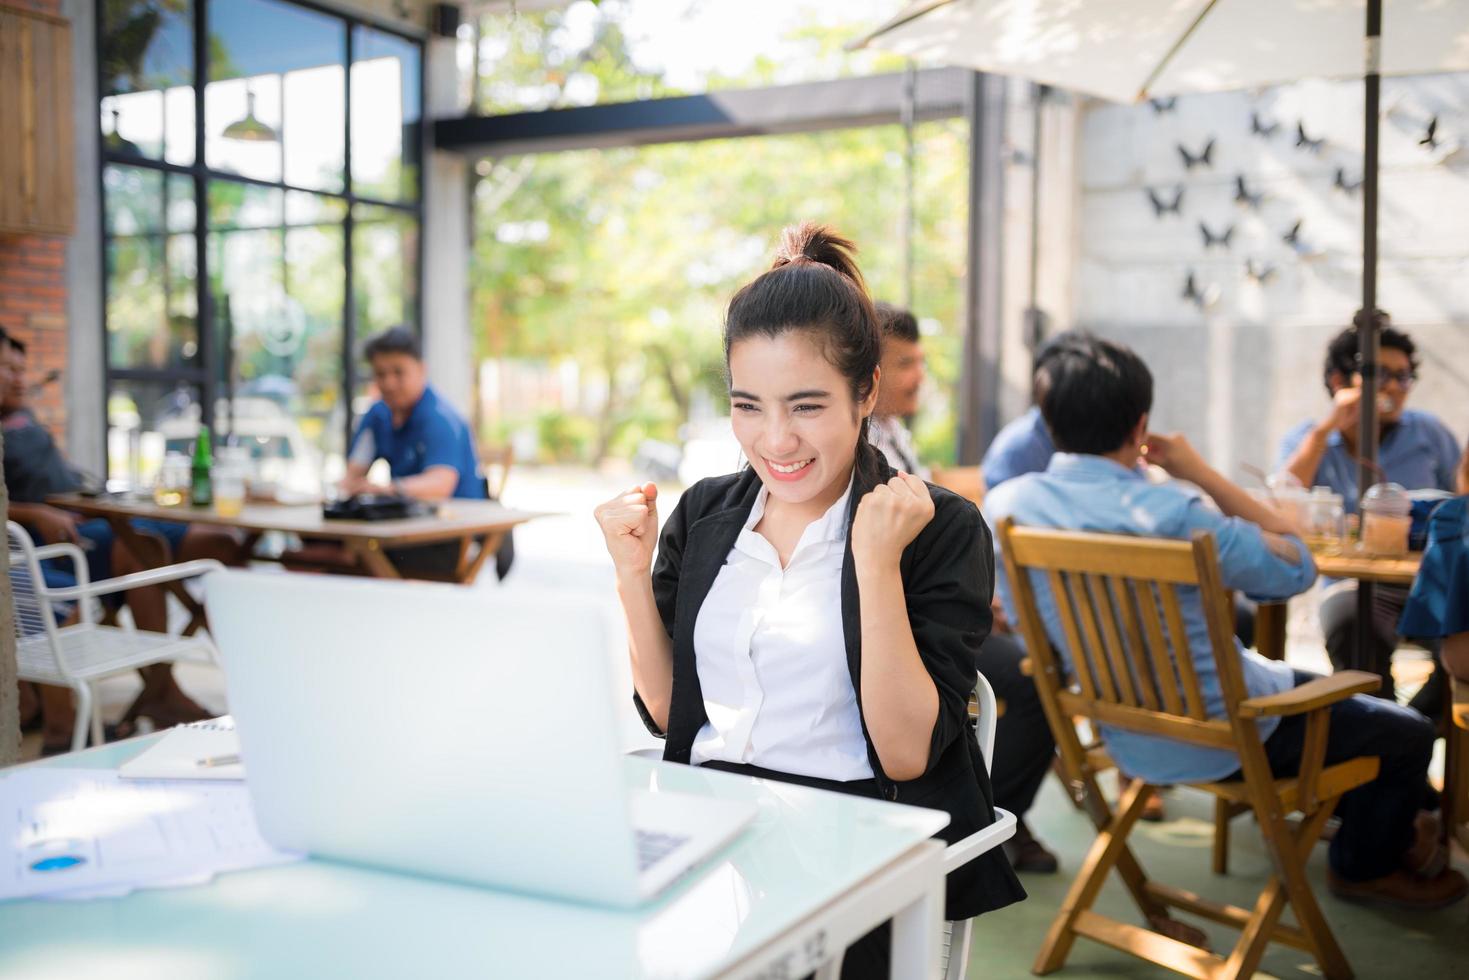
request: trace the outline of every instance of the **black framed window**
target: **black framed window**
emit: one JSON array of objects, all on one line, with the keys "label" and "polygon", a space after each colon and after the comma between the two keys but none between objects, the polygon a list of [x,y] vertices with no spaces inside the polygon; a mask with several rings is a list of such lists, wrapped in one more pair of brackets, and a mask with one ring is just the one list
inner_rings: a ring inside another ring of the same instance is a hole
[{"label": "black framed window", "polygon": [[418,327],[420,312],[423,49],[419,41],[323,8],[289,0],[98,0],[99,99],[109,477],[138,484],[150,482],[166,451],[186,448],[201,424],[252,449],[267,477],[309,491],[341,472],[358,372],[353,361],[361,338],[394,322]]}]

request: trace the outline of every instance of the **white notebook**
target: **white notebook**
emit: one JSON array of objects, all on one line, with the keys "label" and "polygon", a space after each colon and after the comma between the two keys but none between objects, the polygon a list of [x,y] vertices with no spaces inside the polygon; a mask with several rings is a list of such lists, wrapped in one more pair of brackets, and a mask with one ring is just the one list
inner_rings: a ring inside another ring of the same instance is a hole
[{"label": "white notebook", "polygon": [[154,745],[118,768],[118,775],[125,779],[174,779],[243,780],[246,774],[242,763],[206,766],[200,764],[201,760],[240,755],[240,745],[232,717],[226,714],[218,718],[175,727],[169,730]]}]

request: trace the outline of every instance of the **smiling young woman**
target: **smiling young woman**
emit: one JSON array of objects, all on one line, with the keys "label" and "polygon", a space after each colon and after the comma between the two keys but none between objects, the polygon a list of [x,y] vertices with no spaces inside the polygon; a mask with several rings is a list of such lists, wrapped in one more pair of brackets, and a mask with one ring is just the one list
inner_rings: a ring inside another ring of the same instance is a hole
[{"label": "smiling young woman", "polygon": [[[847,241],[814,224],[786,229],[773,267],[737,292],[727,310],[724,338],[734,432],[750,465],[736,474],[701,481],[687,490],[659,535],[656,485],[637,486],[597,508],[628,623],[635,701],[650,730],[666,739],[664,759],[947,810],[952,820],[941,836],[956,841],[994,821],[992,791],[966,712],[975,681],[974,654],[990,629],[993,561],[990,534],[973,504],[891,467],[867,441],[868,421],[878,397],[880,344],[875,312]],[[948,881],[948,918],[962,919],[1018,901],[1025,894],[998,849],[955,872]],[[886,975],[886,932],[881,930],[848,952],[842,976]]]}]

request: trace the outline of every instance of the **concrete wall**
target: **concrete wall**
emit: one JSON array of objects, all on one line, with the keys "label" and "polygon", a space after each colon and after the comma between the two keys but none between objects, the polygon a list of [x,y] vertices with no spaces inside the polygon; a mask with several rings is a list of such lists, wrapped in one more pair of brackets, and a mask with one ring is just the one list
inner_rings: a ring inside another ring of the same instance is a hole
[{"label": "concrete wall", "polygon": [[[1042,305],[1059,312],[1057,326],[1076,325],[1128,342],[1148,359],[1158,381],[1155,415],[1159,426],[1184,431],[1223,470],[1241,476],[1240,462],[1271,468],[1282,432],[1302,418],[1322,415],[1328,402],[1319,375],[1325,344],[1360,305],[1361,194],[1333,186],[1338,166],[1350,186],[1362,177],[1362,83],[1311,82],[1259,92],[1183,97],[1169,111],[1088,101],[1049,111],[1070,114],[1074,145],[1061,133],[1042,154],[1042,180],[1055,205],[1070,196],[1078,225],[1070,242],[1042,235]],[[1424,365],[1409,404],[1437,413],[1461,439],[1469,434],[1469,220],[1469,74],[1386,80],[1383,91],[1379,304],[1420,343]],[[1147,190],[1169,201],[1182,188],[1181,214],[1156,215]],[[1212,139],[1211,165],[1186,168],[1178,144],[1196,155]],[[1233,225],[1229,246],[1205,248],[1200,221],[1216,234]],[[1189,271],[1208,300],[1200,305],[1182,297]],[[1249,193],[1264,195],[1256,208],[1234,200],[1240,174]],[[1437,114],[1439,148],[1420,146],[1429,119]],[[1295,146],[1298,121],[1311,139],[1324,141],[1317,152]],[[1252,133],[1252,112],[1277,128],[1269,136]],[[1247,261],[1272,271],[1262,282],[1246,276]],[[1302,222],[1297,248],[1281,240],[1298,220]],[[1044,181],[1071,168],[1069,187]]]}]

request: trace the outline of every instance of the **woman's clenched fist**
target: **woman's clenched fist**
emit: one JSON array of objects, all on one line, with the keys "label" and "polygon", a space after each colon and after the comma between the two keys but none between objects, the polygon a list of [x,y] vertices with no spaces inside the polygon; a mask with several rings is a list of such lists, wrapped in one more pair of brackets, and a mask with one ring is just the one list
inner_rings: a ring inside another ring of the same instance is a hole
[{"label": "woman's clenched fist", "polygon": [[616,570],[620,575],[647,574],[650,570],[658,529],[658,522],[656,506],[657,490],[655,483],[648,483],[629,490],[595,508],[594,515],[602,531]]}]

